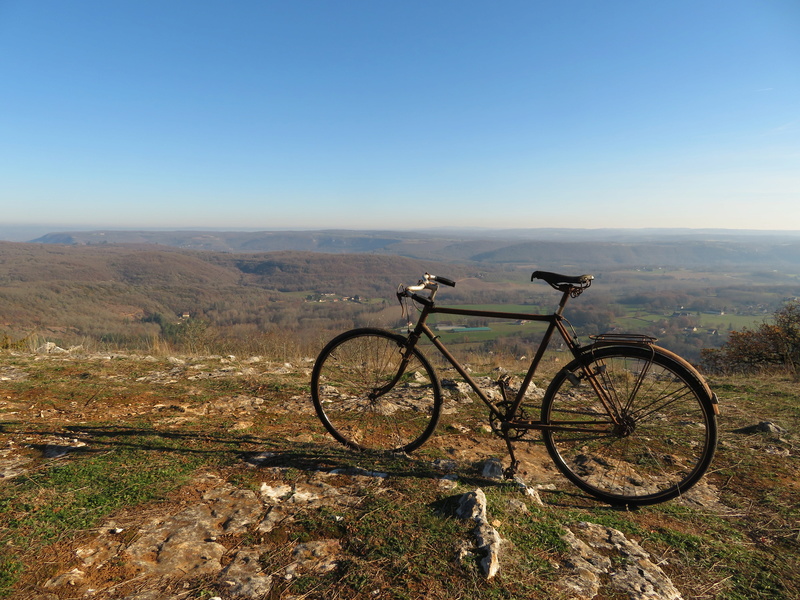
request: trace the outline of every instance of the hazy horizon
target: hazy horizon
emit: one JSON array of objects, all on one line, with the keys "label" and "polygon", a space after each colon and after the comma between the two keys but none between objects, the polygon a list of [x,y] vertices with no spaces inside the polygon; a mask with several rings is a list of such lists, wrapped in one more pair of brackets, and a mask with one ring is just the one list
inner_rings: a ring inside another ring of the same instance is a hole
[{"label": "hazy horizon", "polygon": [[491,237],[507,234],[526,237],[530,236],[547,238],[560,232],[581,232],[601,237],[614,234],[647,237],[662,235],[667,236],[679,236],[686,235],[695,237],[712,236],[751,237],[800,237],[800,230],[780,229],[769,230],[763,229],[697,228],[675,227],[614,227],[592,228],[548,227],[492,227],[470,226],[459,227],[383,228],[348,228],[336,227],[324,228],[292,227],[272,228],[237,227],[225,228],[201,227],[127,227],[115,226],[101,227],[72,225],[54,226],[29,224],[19,225],[0,225],[0,241],[23,242],[30,242],[49,234],[100,232],[104,231],[115,232],[204,232],[213,233],[310,232],[338,231],[349,232],[394,232],[406,234],[410,233],[467,235],[471,237]]}]

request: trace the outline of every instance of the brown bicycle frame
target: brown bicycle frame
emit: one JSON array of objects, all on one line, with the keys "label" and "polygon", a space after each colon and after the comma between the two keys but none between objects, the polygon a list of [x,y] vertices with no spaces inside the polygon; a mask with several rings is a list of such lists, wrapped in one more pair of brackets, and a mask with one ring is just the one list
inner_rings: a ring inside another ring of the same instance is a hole
[{"label": "brown bicycle frame", "polygon": [[[582,421],[583,427],[569,427],[569,422],[514,421],[530,384],[555,332],[558,332],[575,358],[579,358],[589,346],[581,346],[571,337],[564,324],[563,312],[570,295],[570,289],[563,293],[557,309],[554,314],[542,314],[520,313],[436,306],[433,300],[435,292],[427,298],[414,293],[408,296],[423,306],[420,317],[408,338],[408,347],[414,347],[423,335],[428,338],[437,349],[465,380],[489,409],[494,417],[501,421],[504,433],[512,426],[516,429],[554,430],[584,432],[597,432],[586,427],[595,423]],[[441,314],[545,322],[548,326],[522,383],[508,411],[501,411],[486,395],[480,387],[425,322],[430,314]],[[584,375],[591,385],[615,425],[620,424],[619,413],[612,400],[597,381],[595,375],[584,368]],[[608,425],[608,422],[598,422],[597,425]],[[405,370],[403,365],[398,373]]]}]

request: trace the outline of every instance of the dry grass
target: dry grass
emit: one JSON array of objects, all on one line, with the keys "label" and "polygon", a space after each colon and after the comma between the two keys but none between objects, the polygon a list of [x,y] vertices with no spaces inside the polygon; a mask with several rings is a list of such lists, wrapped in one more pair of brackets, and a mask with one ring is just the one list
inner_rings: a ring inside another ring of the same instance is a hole
[{"label": "dry grass", "polygon": [[[530,474],[556,482],[557,490],[543,493],[545,508],[530,507],[529,515],[512,514],[504,507],[517,492],[481,479],[473,464],[487,455],[502,455],[502,444],[493,436],[476,432],[486,415],[472,409],[449,417],[432,440],[410,459],[356,456],[333,445],[308,408],[308,364],[297,362],[287,374],[281,362],[251,362],[210,357],[145,359],[128,356],[50,356],[6,352],[0,355],[0,460],[22,459],[21,474],[0,483],[0,589],[11,598],[33,597],[48,578],[75,565],[75,551],[106,518],[130,523],[186,505],[198,497],[196,476],[210,471],[241,487],[258,486],[267,476],[285,481],[302,480],[318,469],[357,466],[388,472],[384,489],[363,488],[360,503],[340,528],[322,513],[310,512],[275,536],[275,553],[263,559],[280,561],[280,548],[291,540],[338,536],[349,556],[335,572],[323,577],[303,577],[276,587],[273,596],[320,598],[531,598],[552,596],[564,548],[557,535],[562,524],[589,521],[612,526],[637,540],[659,560],[686,599],[792,599],[800,597],[800,502],[797,431],[800,419],[796,382],[781,377],[720,378],[711,382],[721,401],[721,446],[707,480],[719,493],[705,507],[674,502],[630,512],[615,511],[578,493],[550,470],[537,442],[524,455]],[[435,458],[454,458],[462,484],[484,486],[502,535],[509,540],[501,577],[489,583],[482,579],[476,567],[455,561],[452,540],[466,535],[466,525],[448,516],[448,496],[436,483],[439,474],[430,466]],[[109,591],[109,598],[145,584],[118,562],[93,583]],[[210,578],[168,584],[196,599],[225,594]],[[253,469],[242,462],[243,453],[273,451],[278,472]],[[775,422],[787,433],[739,433],[735,430],[764,421]],[[47,458],[49,448],[77,443],[86,444],[62,456]],[[236,398],[260,398],[265,401],[244,411]],[[239,547],[253,542],[246,535],[225,542]],[[447,425],[454,422],[466,427],[468,432]],[[597,598],[613,598],[608,591]]]}]

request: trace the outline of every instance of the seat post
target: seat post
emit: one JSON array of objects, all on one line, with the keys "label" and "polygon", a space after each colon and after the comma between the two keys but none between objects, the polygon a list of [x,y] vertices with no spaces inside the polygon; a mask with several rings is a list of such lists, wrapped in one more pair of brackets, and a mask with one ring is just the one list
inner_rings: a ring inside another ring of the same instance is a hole
[{"label": "seat post", "polygon": [[555,314],[562,316],[566,304],[571,294],[571,287],[563,291],[562,296]]}]

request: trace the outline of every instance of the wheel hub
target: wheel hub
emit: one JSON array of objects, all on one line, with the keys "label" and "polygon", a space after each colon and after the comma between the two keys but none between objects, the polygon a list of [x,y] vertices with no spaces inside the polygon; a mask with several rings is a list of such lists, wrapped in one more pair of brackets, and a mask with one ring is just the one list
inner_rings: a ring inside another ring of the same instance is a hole
[{"label": "wheel hub", "polygon": [[616,424],[613,430],[614,435],[621,437],[625,437],[629,436],[634,432],[636,427],[636,423],[634,419],[629,415],[623,415],[620,422]]}]

